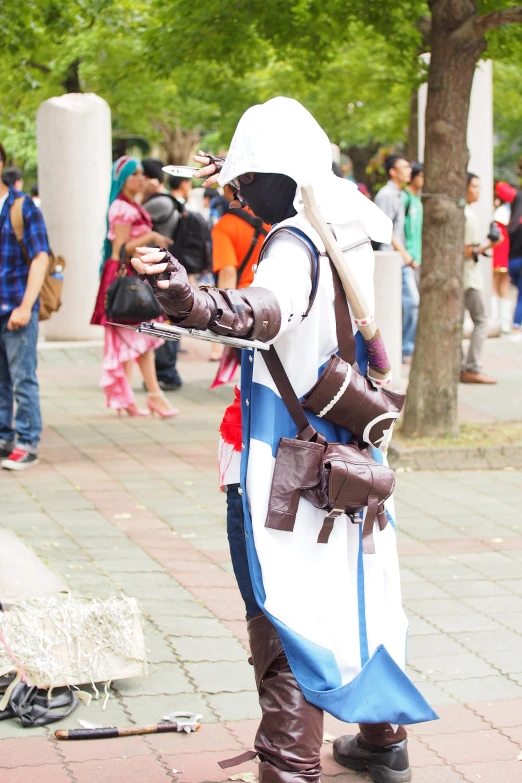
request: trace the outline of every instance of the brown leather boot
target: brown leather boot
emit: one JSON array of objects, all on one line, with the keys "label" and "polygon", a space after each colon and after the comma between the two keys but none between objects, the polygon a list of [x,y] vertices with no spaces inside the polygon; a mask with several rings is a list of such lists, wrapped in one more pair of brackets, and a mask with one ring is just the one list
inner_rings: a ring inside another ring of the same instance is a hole
[{"label": "brown leather boot", "polygon": [[248,631],[256,681],[262,713],[262,719],[256,736],[255,747],[260,760],[259,783],[320,783],[321,775],[320,754],[323,738],[323,712],[305,699],[293,675],[276,629],[263,613],[248,622]]}]

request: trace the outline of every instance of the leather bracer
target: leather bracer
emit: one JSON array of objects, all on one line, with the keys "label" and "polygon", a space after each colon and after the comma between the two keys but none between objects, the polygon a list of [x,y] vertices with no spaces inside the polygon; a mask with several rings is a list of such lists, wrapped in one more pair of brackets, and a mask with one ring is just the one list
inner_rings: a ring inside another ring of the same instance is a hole
[{"label": "leather bracer", "polygon": [[[268,342],[278,335],[281,325],[281,312],[276,297],[269,289],[253,287],[241,289],[219,289],[212,286],[203,286],[197,289],[190,285],[185,269],[165,250],[166,270],[157,277],[148,277],[156,296],[169,318],[179,325],[200,330],[208,329],[220,335],[227,335]],[[165,289],[158,287],[157,282],[161,280],[168,280],[169,286]]]},{"label": "leather bracer", "polygon": [[194,291],[194,300],[192,308],[188,316],[178,323],[184,326],[201,329],[209,329],[220,335],[227,335],[268,342],[278,335],[281,325],[281,313],[277,300],[272,292],[267,289],[253,287],[242,289],[219,289],[205,286]]}]

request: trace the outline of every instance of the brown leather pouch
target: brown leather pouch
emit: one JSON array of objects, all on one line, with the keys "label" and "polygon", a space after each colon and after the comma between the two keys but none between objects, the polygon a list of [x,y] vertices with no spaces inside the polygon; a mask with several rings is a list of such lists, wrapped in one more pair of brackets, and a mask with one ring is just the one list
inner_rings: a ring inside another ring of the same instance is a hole
[{"label": "brown leather pouch", "polygon": [[336,443],[326,445],[322,462],[321,483],[316,487],[302,493],[303,497],[319,508],[328,508],[329,514],[325,519],[318,537],[318,543],[327,543],[336,518],[342,514],[349,516],[353,523],[362,523],[361,511],[367,508],[363,526],[363,551],[368,554],[375,552],[373,537],[373,526],[377,519],[381,531],[386,527],[387,519],[383,503],[392,495],[395,484],[395,478],[392,470],[372,459],[369,447],[360,449],[357,443],[352,442],[348,444]]},{"label": "brown leather pouch", "polygon": [[351,432],[354,437],[377,447],[385,446],[391,437],[391,430],[402,409],[405,399],[404,394],[375,386],[359,372],[355,359],[356,348],[351,318],[343,288],[336,269],[331,264],[335,298],[334,303],[339,354],[332,355],[319,379],[302,400],[303,408],[324,419]]},{"label": "brown leather pouch", "polygon": [[367,508],[363,529],[363,552],[374,553],[373,529],[376,519],[383,530],[387,523],[384,502],[392,493],[395,481],[393,471],[372,459],[369,447],[360,448],[356,442],[327,444],[323,436],[309,424],[304,411],[291,385],[273,345],[263,357],[286,406],[300,431],[296,439],[282,438],[277,451],[267,518],[265,524],[269,528],[290,532],[294,529],[300,495],[316,507],[329,510],[318,537],[318,543],[327,543],[336,518],[342,514],[348,514],[354,523],[362,523],[360,512]]},{"label": "brown leather pouch", "polygon": [[398,417],[404,404],[405,395],[394,391],[375,387],[368,379],[362,376],[355,365],[353,366],[337,355],[332,355],[318,381],[304,397],[302,403],[305,409],[334,424],[350,431],[354,437],[380,448],[386,441],[386,436]]},{"label": "brown leather pouch", "polygon": [[282,438],[278,447],[267,516],[265,527],[288,531],[293,531],[301,491],[317,486],[320,482],[324,444],[296,439]]}]

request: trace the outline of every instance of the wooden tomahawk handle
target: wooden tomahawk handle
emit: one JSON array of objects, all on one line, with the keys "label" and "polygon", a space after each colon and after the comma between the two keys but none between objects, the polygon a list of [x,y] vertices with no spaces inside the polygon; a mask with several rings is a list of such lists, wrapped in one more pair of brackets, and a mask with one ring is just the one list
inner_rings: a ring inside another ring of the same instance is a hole
[{"label": "wooden tomahawk handle", "polygon": [[[55,730],[55,737],[60,740],[79,740],[102,739],[129,736],[177,731],[177,724],[172,722],[168,722],[153,725],[120,727],[122,728],[112,727],[88,729]],[[195,723],[195,728],[199,729],[199,724]]]},{"label": "wooden tomahawk handle", "polygon": [[[319,235],[323,242],[326,250],[338,273],[353,315],[357,320],[362,320],[371,314],[368,304],[355,276],[344,258],[343,253],[332,232],[322,215],[316,201],[312,186],[304,183],[301,187],[301,196],[307,219]],[[357,326],[366,342],[372,341],[378,330],[374,319],[370,324]],[[375,379],[384,382],[389,378],[390,372],[372,366],[372,372]]]},{"label": "wooden tomahawk handle", "polygon": [[[301,187],[301,194],[307,218],[324,243],[327,252],[338,272],[354,317],[358,319],[362,319],[370,314],[369,306],[359,285],[350,267],[346,262],[342,252],[332,232],[321,214],[316,202],[312,186],[304,183]],[[359,330],[366,340],[370,340],[375,336],[377,328],[374,322],[367,326],[360,326]]]}]

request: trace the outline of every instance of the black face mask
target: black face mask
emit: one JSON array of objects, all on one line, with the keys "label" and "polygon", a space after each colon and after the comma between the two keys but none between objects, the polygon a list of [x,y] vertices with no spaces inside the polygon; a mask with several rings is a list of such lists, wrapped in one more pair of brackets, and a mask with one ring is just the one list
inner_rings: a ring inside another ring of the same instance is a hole
[{"label": "black face mask", "polygon": [[249,184],[240,183],[240,194],[252,211],[266,223],[271,224],[278,223],[297,214],[293,206],[297,186],[295,181],[286,175],[279,174],[255,173],[253,181]]}]

